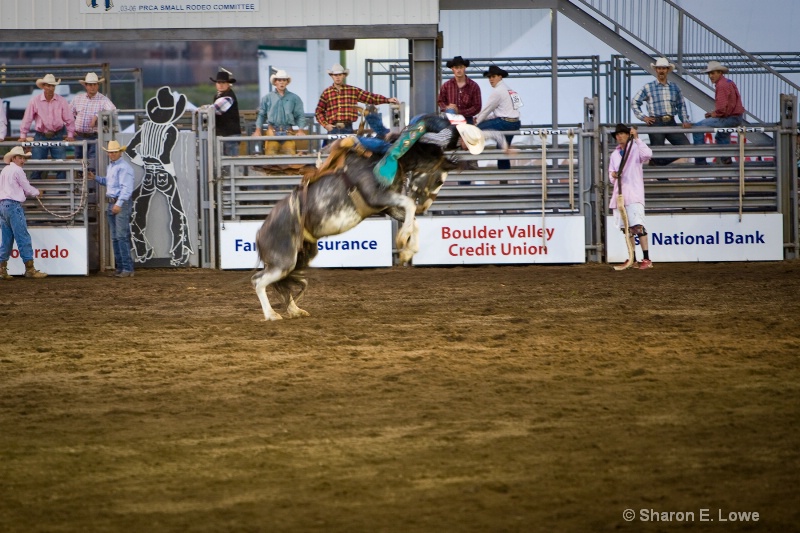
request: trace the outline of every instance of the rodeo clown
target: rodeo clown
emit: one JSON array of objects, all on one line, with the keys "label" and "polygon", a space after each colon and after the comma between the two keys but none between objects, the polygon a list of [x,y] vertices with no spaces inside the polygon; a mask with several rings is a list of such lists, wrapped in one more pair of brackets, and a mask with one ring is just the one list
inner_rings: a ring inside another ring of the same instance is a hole
[{"label": "rodeo clown", "polygon": [[[647,233],[645,227],[645,198],[643,176],[643,166],[652,158],[652,149],[639,139],[637,130],[622,124],[617,124],[614,134],[618,145],[610,157],[609,176],[613,191],[609,207],[613,210],[616,224],[633,245],[633,255],[622,265],[615,267],[616,270],[622,270],[632,267],[637,267],[642,270],[652,268],[652,263],[649,258],[649,251]],[[626,228],[618,205],[617,180],[621,180],[621,194],[629,226]],[[635,240],[637,236],[643,252],[643,260],[637,265],[635,254]]]}]

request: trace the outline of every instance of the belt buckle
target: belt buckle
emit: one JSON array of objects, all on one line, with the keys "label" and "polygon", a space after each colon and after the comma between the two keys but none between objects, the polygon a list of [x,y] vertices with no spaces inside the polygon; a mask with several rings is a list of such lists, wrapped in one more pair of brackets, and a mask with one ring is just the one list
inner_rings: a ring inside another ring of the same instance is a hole
[{"label": "belt buckle", "polygon": [[664,122],[668,122],[672,120],[673,118],[673,116],[669,115],[665,115],[661,117],[661,120]]},{"label": "belt buckle", "polygon": [[54,138],[55,136],[55,132],[45,132],[44,134],[45,138],[50,139]]},{"label": "belt buckle", "polygon": [[343,122],[337,122],[335,125],[335,127],[340,128],[340,129],[345,127],[345,123]]}]

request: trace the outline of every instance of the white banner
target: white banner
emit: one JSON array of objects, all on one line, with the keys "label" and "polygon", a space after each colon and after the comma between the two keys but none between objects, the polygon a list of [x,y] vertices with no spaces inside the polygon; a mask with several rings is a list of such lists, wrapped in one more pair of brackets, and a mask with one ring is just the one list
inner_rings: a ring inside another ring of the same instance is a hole
[{"label": "white banner", "polygon": [[[313,267],[392,267],[392,224],[390,219],[368,219],[349,231],[339,235],[320,239],[317,244],[319,253],[309,265]],[[220,265],[221,269],[250,269],[261,268],[262,264],[258,256],[255,241],[256,234],[263,222],[225,222],[220,228]]]},{"label": "white banner", "polygon": [[541,216],[519,217],[487,216],[470,217],[421,217],[417,219],[420,230],[420,249],[413,259],[414,265],[482,264],[580,263],[586,262],[584,218],[580,216],[555,216],[546,218],[543,225]]},{"label": "white banner", "polygon": [[259,0],[248,0],[236,1],[216,0],[212,1],[204,0],[80,0],[80,13],[85,14],[101,14],[106,13],[129,14],[161,14],[170,13],[185,14],[208,13],[254,12],[259,10]]},{"label": "white banner", "polygon": [[[681,215],[646,215],[646,229],[648,233],[649,255],[654,264],[660,262],[777,261],[783,260],[783,232],[782,215],[776,214],[744,214],[740,223],[737,214]],[[615,229],[614,219],[611,215],[607,220],[607,262],[612,263],[623,262],[627,257],[627,251],[622,233]],[[637,242],[637,259],[642,258],[641,248]]]},{"label": "white banner", "polygon": [[[88,240],[86,228],[46,228],[30,227],[29,232],[31,236],[35,265],[36,269],[51,275],[88,275]],[[26,271],[15,241],[8,263],[8,272],[13,275],[22,275]]]}]

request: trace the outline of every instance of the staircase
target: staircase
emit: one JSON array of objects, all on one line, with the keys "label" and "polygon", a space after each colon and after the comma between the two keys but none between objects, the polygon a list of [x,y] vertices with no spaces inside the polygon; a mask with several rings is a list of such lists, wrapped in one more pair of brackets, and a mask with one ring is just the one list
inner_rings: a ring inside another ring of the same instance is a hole
[{"label": "staircase", "polygon": [[669,0],[563,0],[558,2],[558,10],[647,71],[654,58],[664,56],[676,65],[677,82],[687,99],[704,109],[714,109],[714,88],[707,75],[702,73],[709,61],[716,60],[729,67],[730,71],[726,76],[738,85],[746,112],[746,119],[751,123],[775,123],[780,121],[781,94],[800,96],[800,88],[756,56],[745,51]]}]

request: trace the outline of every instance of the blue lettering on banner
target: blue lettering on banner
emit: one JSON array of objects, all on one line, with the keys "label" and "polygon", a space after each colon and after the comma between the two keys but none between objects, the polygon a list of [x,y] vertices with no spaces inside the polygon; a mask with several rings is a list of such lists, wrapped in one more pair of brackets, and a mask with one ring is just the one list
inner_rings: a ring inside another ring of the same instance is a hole
[{"label": "blue lettering on banner", "polygon": [[374,240],[366,241],[368,240],[358,241],[359,240],[347,241],[333,240],[327,239],[329,240],[321,240],[316,243],[319,251],[329,250],[334,251],[363,250],[376,250],[378,246],[378,242]]},{"label": "blue lettering on banner", "polygon": [[234,243],[236,252],[252,252],[257,250],[255,242],[246,242],[242,239],[236,239]]},{"label": "blue lettering on banner", "polygon": [[671,246],[695,245],[744,244],[766,244],[765,239],[765,235],[758,231],[753,234],[738,234],[728,231],[724,232],[723,240],[720,239],[720,232],[718,231],[705,235],[685,235],[683,231],[678,234],[667,235],[655,232],[651,234],[652,241],[652,245]]}]

